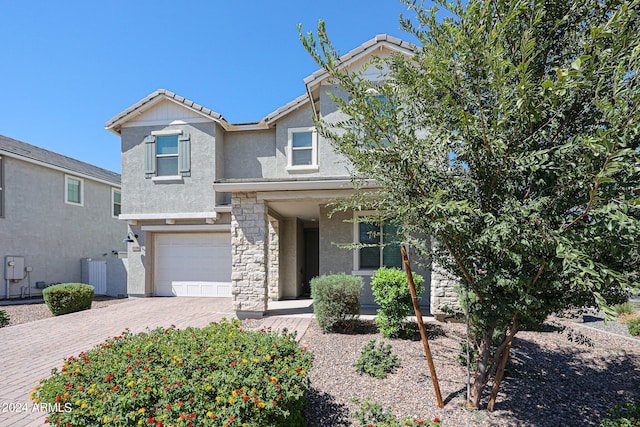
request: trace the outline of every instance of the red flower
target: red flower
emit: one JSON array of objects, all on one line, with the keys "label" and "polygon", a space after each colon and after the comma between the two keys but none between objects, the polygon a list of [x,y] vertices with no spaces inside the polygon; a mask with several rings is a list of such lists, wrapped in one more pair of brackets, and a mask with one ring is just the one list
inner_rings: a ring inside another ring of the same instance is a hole
[{"label": "red flower", "polygon": [[433,419],[433,422],[437,423],[440,422],[439,418],[437,417]]},{"label": "red flower", "polygon": [[166,405],[166,409],[170,411],[171,410],[171,406],[172,405],[168,404]]}]

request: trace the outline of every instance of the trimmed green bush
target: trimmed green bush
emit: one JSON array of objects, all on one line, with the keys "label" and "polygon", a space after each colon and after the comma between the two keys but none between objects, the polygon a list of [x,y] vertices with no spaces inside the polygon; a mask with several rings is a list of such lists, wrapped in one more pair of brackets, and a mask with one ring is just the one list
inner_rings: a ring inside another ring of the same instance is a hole
[{"label": "trimmed green bush", "polygon": [[[382,267],[376,271],[372,277],[371,286],[375,301],[380,307],[377,311],[376,323],[382,335],[386,337],[397,337],[402,334],[404,321],[413,311],[413,306],[411,294],[406,274],[404,271],[396,268],[388,268]],[[415,285],[418,296],[424,291],[423,282],[423,277],[415,273],[412,273],[413,280]]]},{"label": "trimmed green bush", "polygon": [[139,425],[159,427],[178,426],[244,426],[251,427],[274,426],[301,426],[305,424],[302,414],[305,393],[310,387],[308,372],[312,365],[312,355],[296,342],[295,334],[244,330],[240,321],[223,321],[200,328],[160,328],[137,334],[126,331],[83,353],[65,360],[61,369],[53,369],[51,377],[42,380],[31,396],[34,404],[61,409],[49,413],[47,422],[52,425],[85,427],[94,426],[135,426]]},{"label": "trimmed green bush", "polygon": [[361,277],[342,274],[333,274],[313,278],[310,283],[314,314],[319,326],[326,332],[331,332],[340,330],[353,328],[359,317],[360,309],[360,298],[363,288],[363,281]]},{"label": "trimmed green bush", "polygon": [[79,283],[66,283],[52,286],[44,289],[43,294],[44,300],[52,314],[56,316],[84,310],[90,309],[94,295],[94,288],[90,285]]},{"label": "trimmed green bush", "polygon": [[10,317],[4,310],[0,310],[0,328],[8,325],[10,321]]},{"label": "trimmed green bush", "polygon": [[640,336],[640,318],[635,318],[637,319],[632,319],[627,322],[627,326],[630,334],[636,336]]},{"label": "trimmed green bush", "polygon": [[391,345],[380,342],[376,349],[376,340],[371,340],[362,350],[359,358],[353,365],[358,373],[365,373],[375,378],[386,378],[387,374],[393,372],[395,368],[399,367],[399,363],[398,356],[392,353]]}]

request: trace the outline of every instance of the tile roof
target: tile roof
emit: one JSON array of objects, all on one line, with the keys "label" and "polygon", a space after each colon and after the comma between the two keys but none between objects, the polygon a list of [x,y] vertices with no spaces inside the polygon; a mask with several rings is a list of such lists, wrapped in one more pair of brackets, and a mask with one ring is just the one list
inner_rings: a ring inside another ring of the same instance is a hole
[{"label": "tile roof", "polygon": [[228,127],[228,123],[220,114],[194,102],[165,89],[158,89],[135,104],[131,106],[108,121],[105,126],[106,130],[119,131],[119,123],[127,120],[125,119],[139,110],[152,105],[160,99],[165,98],[176,102],[182,104],[195,112],[219,122],[224,127]]},{"label": "tile roof", "polygon": [[[340,62],[344,64],[366,52],[371,48],[383,43],[411,52],[417,52],[417,47],[412,43],[404,41],[401,39],[385,34],[379,34],[356,48],[348,52],[347,54],[340,56]],[[311,74],[311,75],[304,79],[304,83],[308,85],[315,80],[323,77],[327,75],[326,70],[320,69]]]},{"label": "tile roof", "polygon": [[24,142],[0,135],[0,155],[5,155],[8,157],[16,157],[46,165],[86,177],[109,183],[119,187],[121,183],[121,178],[120,174],[53,152]]},{"label": "tile roof", "polygon": [[[143,111],[162,99],[168,99],[183,105],[192,110],[219,123],[226,130],[252,130],[268,128],[275,122],[282,117],[311,101],[312,94],[309,87],[318,83],[328,76],[326,70],[320,69],[303,80],[307,88],[307,93],[297,98],[267,115],[259,122],[231,124],[220,114],[165,89],[159,89],[117,115],[106,123],[105,128],[110,131],[119,134],[122,125],[137,113]],[[341,63],[346,64],[362,55],[366,55],[369,51],[377,46],[386,45],[392,49],[412,53],[418,49],[413,44],[392,36],[384,34],[380,34],[340,57]]]}]

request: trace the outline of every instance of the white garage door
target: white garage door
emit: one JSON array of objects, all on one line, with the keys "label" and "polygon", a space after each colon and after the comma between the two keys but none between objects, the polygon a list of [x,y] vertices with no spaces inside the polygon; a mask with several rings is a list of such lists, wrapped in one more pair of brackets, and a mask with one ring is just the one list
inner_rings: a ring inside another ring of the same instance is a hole
[{"label": "white garage door", "polygon": [[161,296],[231,297],[231,256],[230,233],[211,233],[157,234],[155,248],[155,294]]}]

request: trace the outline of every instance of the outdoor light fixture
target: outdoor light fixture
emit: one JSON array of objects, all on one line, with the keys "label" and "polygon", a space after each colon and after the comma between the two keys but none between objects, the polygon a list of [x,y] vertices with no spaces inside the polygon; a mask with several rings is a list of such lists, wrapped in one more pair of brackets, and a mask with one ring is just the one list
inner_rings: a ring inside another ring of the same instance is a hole
[{"label": "outdoor light fixture", "polygon": [[122,241],[125,243],[134,243],[136,238],[139,236],[130,232],[126,235],[128,236]]}]

